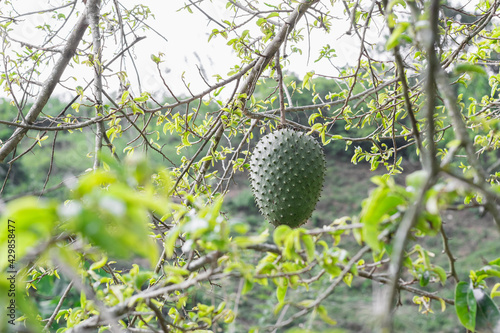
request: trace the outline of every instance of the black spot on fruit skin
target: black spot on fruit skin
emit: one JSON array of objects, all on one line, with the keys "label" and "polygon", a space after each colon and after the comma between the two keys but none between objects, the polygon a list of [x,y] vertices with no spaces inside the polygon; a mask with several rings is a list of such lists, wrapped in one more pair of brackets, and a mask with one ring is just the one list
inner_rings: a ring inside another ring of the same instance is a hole
[{"label": "black spot on fruit skin", "polygon": [[252,191],[256,202],[261,212],[273,225],[278,226],[284,224],[294,228],[298,227],[307,221],[313,212],[318,201],[323,187],[325,172],[325,159],[323,150],[317,141],[301,132],[296,131],[292,129],[282,128],[262,138],[254,149],[250,162],[250,178]]}]

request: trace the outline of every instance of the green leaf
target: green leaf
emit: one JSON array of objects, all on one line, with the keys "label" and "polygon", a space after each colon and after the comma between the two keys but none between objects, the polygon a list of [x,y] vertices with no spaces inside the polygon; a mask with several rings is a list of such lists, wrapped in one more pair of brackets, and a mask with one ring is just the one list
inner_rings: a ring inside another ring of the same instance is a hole
[{"label": "green leaf", "polygon": [[477,332],[482,332],[487,333],[494,332],[496,333],[500,327],[500,312],[497,305],[493,301],[488,294],[481,289],[478,288],[473,290],[474,297],[477,303],[476,324],[475,328]]},{"label": "green leaf", "polygon": [[479,270],[475,272],[478,278],[477,282],[479,282],[487,278],[492,277],[496,277],[500,278],[500,266],[496,265],[488,265],[483,267]]},{"label": "green leaf", "polygon": [[[53,228],[59,220],[57,212],[57,205],[54,201],[49,201],[36,197],[23,197],[9,202],[6,206],[0,221],[0,227],[2,231],[0,233],[0,246],[7,251],[9,238],[14,236],[16,240],[15,245],[15,258],[17,262],[31,249],[41,242],[45,241],[49,238]],[[0,257],[0,267],[2,271],[8,266],[8,256],[5,251]]]},{"label": "green leaf", "polygon": [[72,108],[77,112],[79,112],[79,109],[81,104],[79,103],[74,103],[71,105],[71,109]]},{"label": "green leaf", "polygon": [[416,226],[417,229],[429,236],[434,236],[439,232],[441,225],[441,218],[439,214],[432,214],[427,211],[425,211],[418,217],[418,222]]},{"label": "green leaf", "polygon": [[285,299],[286,293],[288,288],[288,284],[286,283],[282,285],[280,285],[278,286],[276,292],[277,299],[279,303],[283,303]]},{"label": "green leaf", "polygon": [[142,93],[141,96],[134,98],[133,100],[139,103],[146,102],[149,98],[150,97],[148,93]]},{"label": "green leaf", "polygon": [[106,256],[102,256],[104,257],[100,260],[96,262],[92,263],[92,264],[89,268],[89,270],[94,270],[102,268],[107,263],[108,259]]},{"label": "green leaf", "polygon": [[455,291],[455,307],[456,313],[459,319],[463,326],[469,330],[474,331],[476,324],[476,319],[477,305],[475,297],[472,289],[470,283],[462,281],[457,284]]},{"label": "green leaf", "polygon": [[398,194],[394,193],[388,187],[379,187],[373,191],[367,202],[363,208],[361,215],[361,223],[363,223],[362,233],[365,241],[372,249],[378,252],[381,248],[378,238],[379,232],[378,227],[381,222],[383,217],[388,214],[393,214],[398,206],[404,203],[404,199]]},{"label": "green leaf", "polygon": [[500,297],[500,291],[496,291],[499,289],[500,289],[500,283],[496,283],[494,287],[492,289],[490,296],[491,298]]},{"label": "green leaf", "polygon": [[157,64],[161,62],[161,58],[153,54],[151,54],[151,60],[156,63],[157,63]]},{"label": "green leaf", "polygon": [[498,258],[496,259],[491,261],[487,264],[494,265],[500,266],[500,258]]},{"label": "green leaf", "polygon": [[337,321],[333,319],[328,316],[328,313],[325,307],[321,305],[319,305],[316,309],[317,312],[322,320],[326,323],[330,325],[337,325]]},{"label": "green leaf", "polygon": [[322,131],[325,127],[325,125],[321,123],[315,123],[311,128],[309,132],[307,133],[308,135],[312,133],[317,131],[318,132],[322,132]]},{"label": "green leaf", "polygon": [[279,225],[274,231],[273,235],[273,239],[276,245],[281,246],[282,246],[285,239],[288,234],[292,231],[290,227],[286,225]]},{"label": "green leaf", "polygon": [[273,314],[276,315],[282,310],[285,304],[284,302],[280,302],[282,303],[277,303],[275,307],[273,309]]},{"label": "green leaf", "polygon": [[226,310],[226,312],[223,318],[224,323],[226,323],[228,324],[233,322],[235,318],[235,315],[233,311],[231,310]]},{"label": "green leaf", "polygon": [[305,89],[310,90],[311,84],[311,78],[314,76],[315,72],[313,71],[311,71],[306,73],[303,79],[302,85],[302,89],[307,88]]},{"label": "green leaf", "polygon": [[297,253],[301,251],[302,249],[301,243],[300,240],[300,235],[301,231],[299,229],[295,229],[286,235],[286,236],[283,242],[284,247],[283,252],[283,254],[286,259],[290,259],[298,257]]},{"label": "green leaf", "polygon": [[346,285],[350,287],[351,287],[351,286],[353,279],[353,274],[349,273],[348,273],[344,276],[343,280]]},{"label": "green leaf", "polygon": [[242,289],[242,295],[244,295],[248,292],[253,288],[254,282],[246,278]]},{"label": "green leaf", "polygon": [[438,276],[442,285],[444,286],[446,282],[447,278],[446,272],[442,267],[438,266],[434,266],[432,269]]},{"label": "green leaf", "polygon": [[390,50],[399,45],[400,40],[403,34],[408,28],[411,24],[408,22],[402,22],[397,24],[388,40],[386,44],[386,50]]},{"label": "green leaf", "polygon": [[237,236],[233,238],[232,243],[238,246],[239,247],[244,248],[253,245],[260,244],[264,242],[268,239],[269,233],[268,229],[264,229],[266,230],[260,234],[256,236]]},{"label": "green leaf", "polygon": [[306,252],[308,260],[311,261],[314,259],[315,251],[315,245],[312,236],[305,234],[303,235],[302,236],[302,241],[304,245]]},{"label": "green leaf", "polygon": [[477,73],[482,75],[486,75],[487,74],[485,70],[482,66],[478,65],[470,64],[466,63],[462,63],[457,65],[454,70],[456,74],[461,74],[466,73],[470,74]]},{"label": "green leaf", "polygon": [[127,100],[128,97],[130,93],[127,89],[122,95],[121,100],[121,104],[124,104]]},{"label": "green leaf", "polygon": [[152,192],[144,191],[139,191],[125,183],[124,179],[130,179],[128,173],[137,172],[136,179],[150,179],[150,175],[140,167],[140,162],[129,162],[129,167],[135,170],[123,171],[125,174],[121,176],[115,171],[107,171],[99,170],[81,177],[79,184],[73,192],[74,200],[68,204],[59,206],[59,213],[65,222],[64,227],[67,231],[79,233],[94,245],[99,247],[110,255],[120,258],[129,258],[133,253],[149,259],[152,266],[156,264],[158,255],[158,249],[148,227],[148,210],[154,210],[161,214],[167,213],[168,203],[155,197]]},{"label": "green leaf", "polygon": [[406,2],[403,0],[391,0],[388,5],[387,7],[387,11],[392,11],[392,9],[395,5],[399,4],[405,8],[406,8]]},{"label": "green leaf", "polygon": [[308,123],[310,126],[314,124],[314,122],[317,117],[321,117],[322,115],[319,113],[314,113],[312,114],[311,114],[308,120]]},{"label": "green leaf", "polygon": [[426,180],[427,176],[427,172],[423,170],[419,170],[419,171],[414,172],[407,176],[406,178],[406,182],[407,186],[410,186],[415,189],[418,189],[423,186]]},{"label": "green leaf", "polygon": [[312,299],[305,299],[307,300],[303,300],[297,303],[297,306],[303,308],[307,308],[311,306],[314,302],[314,300]]},{"label": "green leaf", "polygon": [[201,159],[200,162],[211,161],[213,158],[213,156],[209,155],[211,156],[206,156]]},{"label": "green leaf", "polygon": [[420,286],[425,287],[427,285],[428,285],[430,279],[430,275],[429,271],[425,270],[421,275],[419,283],[420,283]]},{"label": "green leaf", "polygon": [[226,305],[226,302],[221,302],[218,306],[216,310],[215,309],[215,314],[220,314],[224,309]]},{"label": "green leaf", "polygon": [[264,18],[259,18],[256,22],[256,23],[258,26],[262,26],[263,24],[267,22],[268,21]]},{"label": "green leaf", "polygon": [[86,299],[87,301],[86,295],[82,289],[80,297],[80,303],[82,308],[85,309],[86,305]]}]

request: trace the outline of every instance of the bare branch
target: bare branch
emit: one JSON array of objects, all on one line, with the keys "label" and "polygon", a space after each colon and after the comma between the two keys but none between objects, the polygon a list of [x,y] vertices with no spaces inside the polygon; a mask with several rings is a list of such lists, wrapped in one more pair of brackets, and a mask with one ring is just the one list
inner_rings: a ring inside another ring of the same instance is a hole
[{"label": "bare branch", "polygon": [[449,244],[449,240],[445,232],[443,225],[441,225],[440,233],[441,233],[443,244],[443,251],[447,256],[449,261],[450,267],[450,273],[451,275],[454,279],[457,284],[460,281],[458,275],[456,271],[455,265],[456,259],[451,251]]},{"label": "bare branch", "polygon": [[[99,21],[100,5],[100,1],[96,1],[88,4],[88,14],[93,42],[93,57],[94,79],[93,93],[95,100],[95,109],[96,117],[99,117],[103,113],[102,102],[102,74],[103,70],[102,61],[102,51]],[[96,128],[94,158],[93,169],[96,170],[100,164],[100,154],[102,147],[103,136],[105,136],[103,122],[98,122]]]},{"label": "bare branch", "polygon": [[58,313],[64,301],[68,295],[73,285],[73,281],[71,281],[66,288],[61,297],[51,316],[48,320],[44,328],[44,331],[48,332],[50,328],[50,327],[54,321],[56,316]]}]

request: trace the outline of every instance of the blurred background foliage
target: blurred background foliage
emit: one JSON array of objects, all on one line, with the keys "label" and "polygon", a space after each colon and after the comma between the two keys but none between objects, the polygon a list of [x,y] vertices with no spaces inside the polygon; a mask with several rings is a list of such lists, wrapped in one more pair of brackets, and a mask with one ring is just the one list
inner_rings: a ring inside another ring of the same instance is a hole
[{"label": "blurred background foliage", "polygon": [[[70,194],[75,199],[90,195],[95,197],[81,201],[88,213],[78,213],[82,217],[62,229],[87,235],[88,241],[102,249],[103,253],[93,251],[87,254],[91,260],[81,258],[72,263],[89,279],[106,283],[109,263],[102,267],[95,266],[107,252],[117,261],[113,265],[124,279],[134,279],[127,263],[131,261],[149,267],[159,253],[153,249],[145,247],[147,221],[142,213],[119,213],[117,222],[110,223],[119,211],[125,209],[120,202],[128,202],[134,210],[139,193],[132,192],[137,185],[143,186],[153,170],[165,170],[172,167],[157,154],[147,154],[147,161],[136,158],[121,166],[107,153],[103,156],[106,170],[101,173],[85,175],[75,189],[76,180],[71,177],[83,174],[89,164],[89,157],[85,155],[92,147],[93,132],[84,128],[84,136],[66,132],[59,133],[53,156],[51,144],[52,134],[29,154],[14,165],[4,192],[6,200],[31,191],[36,192],[43,188],[52,157],[54,168],[45,187],[59,186],[65,178],[65,185],[44,195],[46,202],[64,201]],[[356,145],[338,141],[324,146],[327,162],[326,184],[316,210],[307,225],[308,228],[321,227],[342,216],[351,217],[359,215],[362,201],[375,186],[370,180],[371,175],[386,173],[384,166],[371,171],[371,166],[366,160],[354,165],[351,161]],[[447,226],[451,247],[457,255],[457,272],[462,279],[468,279],[469,269],[494,253],[500,253],[500,245],[496,236],[488,231],[489,219],[476,208],[462,211],[448,211],[443,218]],[[342,329],[331,329],[328,324],[312,319],[309,332],[369,332],[372,324],[362,319],[373,311],[378,286],[374,281],[354,279],[351,288],[339,288],[324,306]],[[260,234],[271,227],[263,221],[254,201],[245,171],[235,177],[221,208],[228,220],[248,226],[253,233]],[[415,314],[415,306],[411,295],[401,294],[403,306],[396,311],[395,330],[403,332],[462,332],[452,306],[448,307],[442,315]],[[271,295],[275,293],[275,286],[271,284],[266,286],[254,285],[252,292],[241,296],[239,310],[244,316],[232,326],[224,325],[220,329],[238,332],[244,331],[249,327],[261,327],[273,324],[275,320],[274,309],[276,301]],[[45,271],[43,261],[27,274],[32,282],[27,290],[43,319],[49,316],[59,301],[52,296],[62,294],[69,282],[68,277],[53,270]],[[197,289],[187,294],[186,304],[209,303],[218,298],[230,300],[237,291],[241,280],[231,279],[220,285],[218,292]],[[190,156],[195,152],[192,147],[179,148],[183,144],[178,135],[167,135],[158,141],[166,155],[174,164],[179,165],[183,156]],[[59,317],[77,323],[77,313],[93,313],[82,305],[81,293],[71,290],[62,307]],[[478,94],[487,94],[490,88],[485,77],[477,75],[469,84],[475,86],[474,91],[463,85],[456,85],[457,94],[463,94],[462,100],[466,102]],[[314,80],[314,91],[306,91],[295,96],[298,105],[307,103],[315,93],[325,97],[336,86],[327,79],[318,78]],[[442,244],[438,238],[422,238],[419,243],[437,256],[432,260],[436,265],[446,266],[448,258],[442,253]],[[401,174],[394,179],[403,185],[405,176],[418,169],[418,157],[413,150],[405,150]],[[306,292],[300,289],[288,291],[290,302],[299,302],[311,294],[319,294],[331,283],[323,278]],[[35,239],[29,241],[21,226],[17,232],[24,234],[17,244],[41,243],[51,238],[50,227],[56,219],[47,219],[46,231],[33,230]],[[341,136],[362,137],[370,133],[364,128],[347,130],[336,125],[332,132]],[[93,189],[103,184],[117,182],[129,185],[128,190],[119,184],[116,192],[108,188],[104,203],[102,194],[94,194]],[[66,103],[53,98],[45,112],[49,115],[59,113]],[[148,207],[156,209],[163,205],[164,213],[168,210],[171,201],[153,203],[146,198],[140,200]],[[259,85],[256,96],[270,96],[274,86]],[[345,237],[342,241],[344,249],[355,251],[357,244],[353,238]],[[22,211],[31,205],[38,207],[37,199],[24,199],[17,203]],[[292,119],[304,124],[312,112],[301,112],[293,115]],[[5,116],[14,110],[5,99],[0,105],[0,113]],[[496,162],[495,152],[481,155],[487,165]],[[61,204],[50,209],[69,211],[78,210],[73,201],[69,208]],[[445,147],[453,137],[446,132],[439,146]],[[117,150],[125,150],[127,137],[115,143]],[[140,256],[151,257],[149,265],[134,256],[133,248]],[[138,286],[157,274],[145,272]],[[123,228],[123,217],[131,214],[130,227]],[[301,86],[301,81],[291,75],[286,81]],[[156,179],[157,184],[172,184],[168,174],[163,181]],[[453,298],[453,289],[444,290],[443,297]],[[148,131],[159,131],[160,127],[150,123]],[[5,127],[0,134],[4,140],[10,133]],[[94,210],[99,206],[113,214],[104,213]],[[285,332],[304,332],[303,329],[291,328]],[[80,107],[82,113],[90,112],[90,108]],[[433,311],[440,312],[439,305],[435,304]],[[206,113],[216,109],[207,105]],[[2,172],[7,172],[7,166],[2,163]],[[470,244],[464,253],[463,242]],[[18,248],[18,255],[23,256],[24,250]],[[241,140],[241,135],[237,135],[233,141]],[[52,326],[54,331],[60,326],[56,323]],[[24,220],[18,219],[17,226],[21,225]],[[120,235],[112,230],[122,230]],[[102,229],[106,224],[111,230]],[[319,268],[310,273],[316,275]],[[65,257],[71,254],[57,254]],[[104,218],[106,223],[98,222]]]}]

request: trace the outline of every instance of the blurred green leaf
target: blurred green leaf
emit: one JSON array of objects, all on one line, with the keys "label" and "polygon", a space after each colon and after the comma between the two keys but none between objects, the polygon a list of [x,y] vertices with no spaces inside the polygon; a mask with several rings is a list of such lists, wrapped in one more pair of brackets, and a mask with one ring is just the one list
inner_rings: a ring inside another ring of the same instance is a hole
[{"label": "blurred green leaf", "polygon": [[465,63],[461,63],[456,66],[454,70],[456,74],[461,74],[466,73],[471,74],[475,73],[483,75],[487,74],[485,70],[482,66],[473,64]]},{"label": "blurred green leaf", "polygon": [[[24,197],[9,202],[5,208],[0,225],[2,232],[0,232],[0,242],[1,248],[6,250],[9,239],[14,240],[15,248],[15,261],[17,262],[24,257],[27,252],[41,242],[45,241],[51,236],[52,232],[59,220],[57,212],[57,202],[33,197]],[[8,261],[8,256],[4,252],[0,257],[0,269],[3,270],[7,267]]]},{"label": "blurred green leaf", "polygon": [[330,325],[337,325],[337,321],[329,317],[328,313],[326,309],[323,305],[319,305],[316,309],[317,312],[322,320],[326,323]]},{"label": "blurred green leaf", "polygon": [[401,205],[405,202],[404,198],[387,187],[379,187],[373,191],[363,209],[361,215],[361,223],[363,223],[363,237],[366,243],[375,251],[381,251],[380,241],[377,239],[380,232],[378,228],[384,216],[393,214],[397,211],[397,206]]},{"label": "blurred green leaf", "polygon": [[457,284],[455,291],[455,309],[458,317],[463,326],[469,330],[474,331],[476,325],[476,321],[477,305],[473,290],[470,283],[462,281]]},{"label": "blurred green leaf", "polygon": [[500,312],[498,307],[484,290],[477,288],[473,290],[474,295],[477,305],[476,320],[475,331],[481,333],[489,333],[491,332],[496,333],[500,327]]},{"label": "blurred green leaf", "polygon": [[432,266],[432,271],[434,271],[438,276],[440,281],[443,286],[445,285],[447,279],[447,275],[445,270],[442,267],[438,266],[434,266],[433,268]]},{"label": "blurred green leaf", "polygon": [[492,289],[490,296],[492,299],[496,297],[500,297],[500,291],[496,291],[500,289],[500,283],[496,283]]},{"label": "blurred green leaf", "polygon": [[276,293],[277,299],[279,303],[283,303],[285,299],[286,293],[288,288],[288,284],[285,284],[277,286]]},{"label": "blurred green leaf", "polygon": [[286,225],[279,225],[274,231],[273,235],[273,239],[276,245],[281,246],[283,246],[284,241],[290,232],[292,231],[290,227]]},{"label": "blurred green leaf", "polygon": [[315,253],[315,245],[312,236],[305,234],[303,235],[302,236],[302,241],[304,245],[306,252],[308,260],[311,261],[314,259]]},{"label": "blurred green leaf", "polygon": [[411,23],[407,22],[399,22],[401,23],[397,23],[391,35],[388,39],[386,43],[386,50],[390,50],[399,45],[400,41],[400,40],[403,36],[403,33],[407,30]]}]

